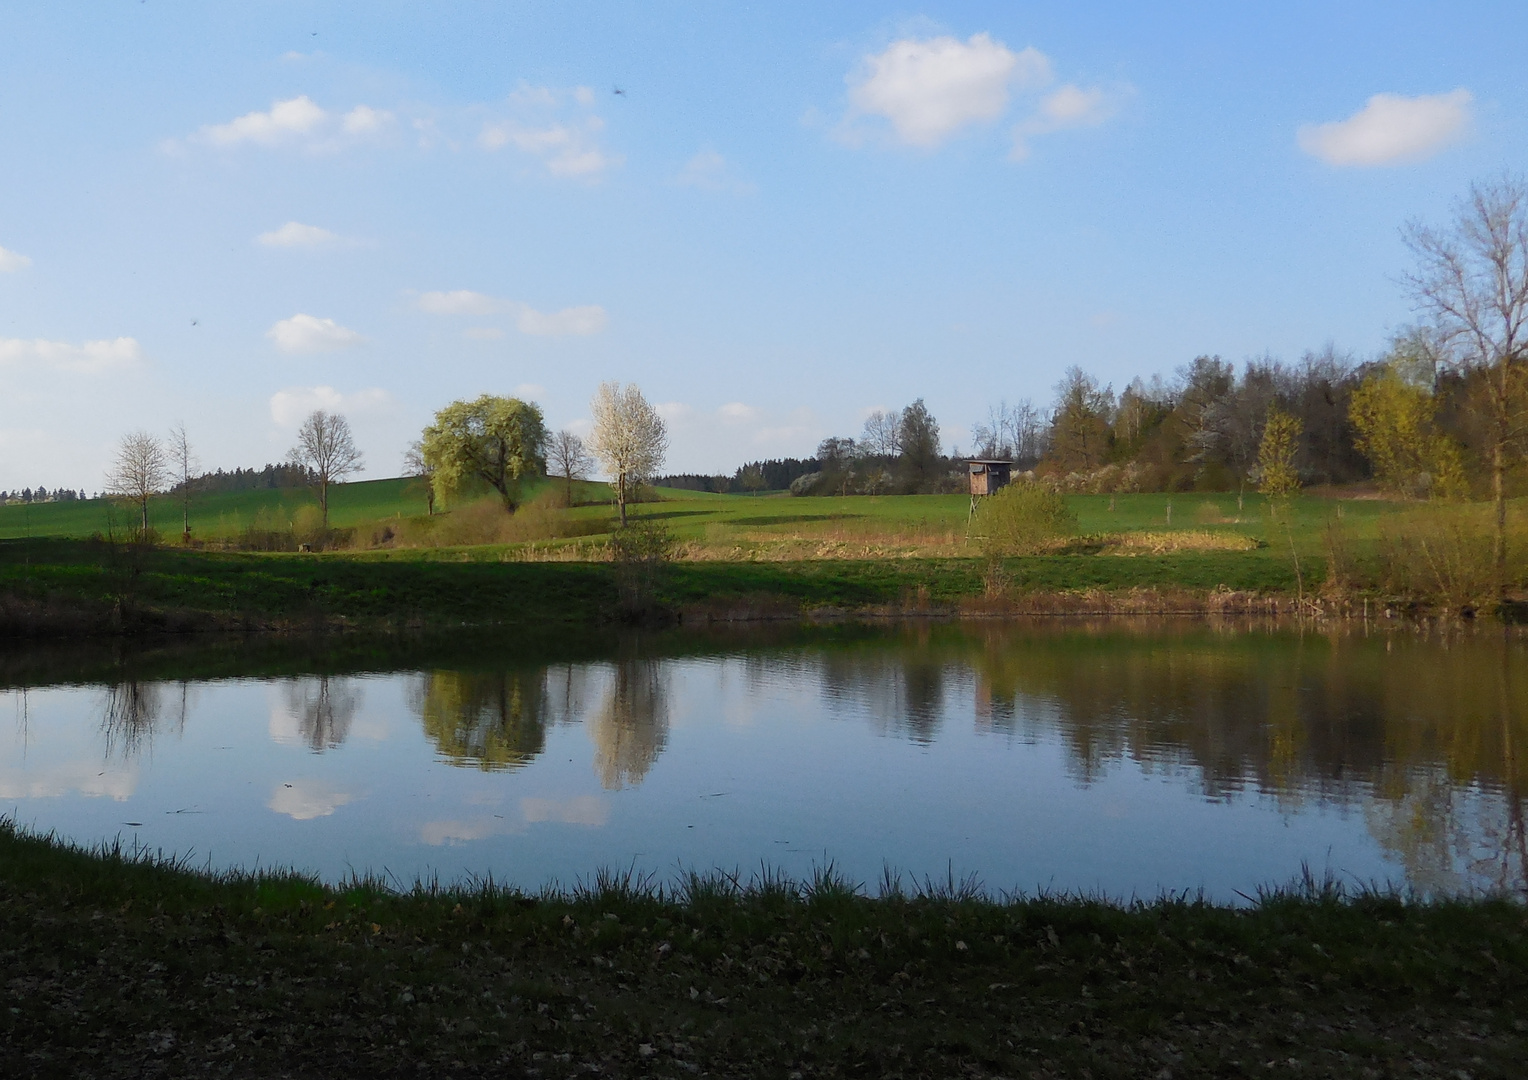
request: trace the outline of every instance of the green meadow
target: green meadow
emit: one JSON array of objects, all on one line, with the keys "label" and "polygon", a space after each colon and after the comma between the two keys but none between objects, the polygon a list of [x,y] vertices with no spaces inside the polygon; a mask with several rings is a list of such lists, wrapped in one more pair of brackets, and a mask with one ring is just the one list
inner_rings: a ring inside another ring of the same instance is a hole
[{"label": "green meadow", "polygon": [[[970,500],[965,495],[903,495],[793,498],[782,493],[735,495],[657,489],[652,500],[635,506],[634,515],[660,520],[679,541],[720,552],[732,549],[743,558],[789,542],[823,542],[939,549],[941,554],[976,554],[970,539]],[[1308,495],[1294,500],[1287,521],[1271,522],[1262,496],[1248,494],[1239,508],[1236,493],[1069,495],[1084,535],[1209,532],[1270,543],[1292,539],[1299,547],[1317,552],[1329,523],[1339,520],[1355,542],[1373,541],[1379,534],[1380,524],[1399,504],[1373,499],[1339,499]],[[271,489],[194,496],[190,505],[190,527],[195,540],[233,543],[246,529],[290,524],[304,507],[316,507],[316,496],[304,489]],[[0,539],[125,537],[135,524],[135,509],[112,500],[0,506]],[[371,547],[368,534],[394,521],[429,524],[423,486],[419,479],[399,478],[333,485],[331,489],[331,525],[356,531],[355,548]],[[558,513],[583,538],[602,538],[616,526],[604,484],[575,484],[574,506]],[[161,495],[150,502],[150,525],[168,542],[178,538],[182,530],[182,503],[176,498]],[[526,490],[528,504],[552,494],[557,485],[545,481]],[[435,515],[443,521],[465,510],[459,507]]]}]

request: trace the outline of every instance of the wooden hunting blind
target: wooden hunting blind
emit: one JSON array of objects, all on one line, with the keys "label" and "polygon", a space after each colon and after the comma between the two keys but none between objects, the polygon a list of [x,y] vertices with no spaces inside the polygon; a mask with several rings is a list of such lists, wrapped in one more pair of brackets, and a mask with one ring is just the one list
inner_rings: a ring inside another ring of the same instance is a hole
[{"label": "wooden hunting blind", "polygon": [[1010,483],[1012,463],[1004,460],[971,459],[969,463],[970,494],[973,498],[993,494]]}]

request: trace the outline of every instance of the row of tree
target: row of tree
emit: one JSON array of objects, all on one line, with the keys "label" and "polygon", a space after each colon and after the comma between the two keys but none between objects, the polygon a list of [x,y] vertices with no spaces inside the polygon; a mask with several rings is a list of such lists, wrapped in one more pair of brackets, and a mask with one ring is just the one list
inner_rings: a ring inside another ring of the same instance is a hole
[{"label": "row of tree", "polygon": [[564,481],[567,501],[572,502],[572,482],[586,478],[597,460],[611,479],[622,527],[627,524],[627,507],[640,485],[652,482],[663,462],[669,444],[665,422],[635,385],[610,382],[600,384],[591,403],[592,427],[587,441],[569,430],[548,432],[540,406],[520,399],[485,394],[471,401],[455,401],[440,410],[404,458],[410,472],[427,479],[432,514],[437,500],[447,501],[477,486],[496,491],[508,513],[517,509],[526,482],[553,474]]},{"label": "row of tree", "polygon": [[56,489],[50,492],[44,487],[40,486],[36,489],[26,488],[16,492],[0,491],[0,505],[15,503],[23,504],[57,502],[70,502],[78,500],[84,500],[89,497],[84,490]]}]

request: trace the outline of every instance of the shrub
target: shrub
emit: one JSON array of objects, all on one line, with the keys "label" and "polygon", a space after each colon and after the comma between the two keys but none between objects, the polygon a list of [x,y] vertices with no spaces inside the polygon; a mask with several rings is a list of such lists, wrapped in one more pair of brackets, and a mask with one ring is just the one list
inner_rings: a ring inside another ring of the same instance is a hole
[{"label": "shrub", "polygon": [[613,534],[610,541],[610,550],[616,566],[620,613],[628,619],[640,619],[655,612],[657,592],[667,565],[672,560],[676,539],[661,522],[651,519],[634,519]]},{"label": "shrub", "polygon": [[1011,484],[995,495],[984,499],[978,513],[975,530],[987,554],[998,556],[1031,554],[1040,551],[1055,541],[1076,534],[1078,527],[1077,515],[1068,507],[1063,494],[1039,484],[1019,482]]},{"label": "shrub", "polygon": [[[1493,530],[1490,507],[1480,504],[1434,504],[1411,507],[1391,517],[1381,531],[1379,554],[1380,582],[1388,591],[1407,596],[1435,599],[1453,610],[1491,600],[1494,585]],[[1521,584],[1525,574],[1528,550],[1522,522],[1511,522],[1508,537],[1508,586]]]}]

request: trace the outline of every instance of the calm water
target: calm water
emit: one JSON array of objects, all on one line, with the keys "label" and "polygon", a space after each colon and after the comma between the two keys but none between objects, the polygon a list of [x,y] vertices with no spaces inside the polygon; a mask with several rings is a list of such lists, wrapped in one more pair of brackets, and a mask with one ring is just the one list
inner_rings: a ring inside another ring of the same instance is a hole
[{"label": "calm water", "polygon": [[240,654],[46,662],[11,653],[0,715],[0,813],[85,842],[120,836],[216,867],[297,866],[333,879],[372,870],[409,883],[416,875],[483,876],[531,887],[631,865],[668,877],[680,868],[779,869],[801,876],[827,861],[872,886],[887,865],[914,877],[976,874],[989,889],[1101,891],[1116,897],[1201,888],[1223,901],[1296,876],[1304,865],[1357,883],[1394,882],[1433,892],[1524,887],[1528,643],[1499,629],[1451,633],[1120,623],[982,624],[788,632],[785,640],[654,638],[621,642],[575,660],[525,662],[512,647],[458,662],[429,657],[310,663],[327,674],[246,675],[176,679],[183,672],[240,670]]}]

